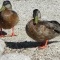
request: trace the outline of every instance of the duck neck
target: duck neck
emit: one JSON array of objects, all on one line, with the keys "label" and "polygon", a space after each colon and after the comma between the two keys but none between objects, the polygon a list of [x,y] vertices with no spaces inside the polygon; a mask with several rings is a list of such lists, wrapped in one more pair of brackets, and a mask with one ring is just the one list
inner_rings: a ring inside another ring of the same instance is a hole
[{"label": "duck neck", "polygon": [[38,17],[37,15],[34,19],[34,24],[38,24]]}]

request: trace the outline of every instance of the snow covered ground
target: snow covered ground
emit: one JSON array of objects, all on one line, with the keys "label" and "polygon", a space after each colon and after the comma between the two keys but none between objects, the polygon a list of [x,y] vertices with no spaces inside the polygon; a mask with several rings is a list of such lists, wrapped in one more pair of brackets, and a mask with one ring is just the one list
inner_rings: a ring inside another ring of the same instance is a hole
[{"label": "snow covered ground", "polygon": [[[19,23],[15,26],[15,34],[18,36],[12,37],[8,37],[0,38],[4,41],[9,42],[16,42],[31,41],[35,41],[32,39],[26,34],[25,27],[29,20],[30,21],[32,18],[32,14],[33,10],[37,8],[38,9],[42,12],[41,13],[42,20],[55,20],[59,22],[60,24],[60,0],[10,0],[12,4],[14,12],[15,11],[16,11],[20,19]],[[60,60],[60,42],[58,42],[56,43],[49,44],[47,48],[45,49],[38,49],[38,47],[34,48],[26,48],[18,49],[14,49],[7,47],[5,47],[5,50],[1,56],[2,58],[0,60],[4,60],[5,59],[10,60],[8,59],[13,60],[17,60],[19,58],[20,60],[20,56],[22,60],[23,60],[23,56],[25,55],[24,60],[26,56],[28,58],[26,60],[31,58],[31,60]],[[60,36],[57,37],[49,41],[60,41]],[[6,28],[6,30],[2,29],[9,34],[11,34],[11,29],[7,30]],[[0,7],[1,7],[4,0],[0,0]]]}]

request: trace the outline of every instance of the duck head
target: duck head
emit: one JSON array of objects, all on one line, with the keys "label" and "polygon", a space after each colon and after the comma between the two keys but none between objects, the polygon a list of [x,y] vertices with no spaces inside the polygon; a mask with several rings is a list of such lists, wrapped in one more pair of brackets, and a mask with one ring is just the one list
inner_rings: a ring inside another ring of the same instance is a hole
[{"label": "duck head", "polygon": [[2,9],[1,7],[0,11],[2,11],[6,9],[12,10],[12,6],[10,1],[4,1],[2,5]]},{"label": "duck head", "polygon": [[37,21],[41,19],[41,14],[39,10],[38,9],[34,9],[33,12],[33,14],[34,22],[32,23],[37,24],[39,22]]}]

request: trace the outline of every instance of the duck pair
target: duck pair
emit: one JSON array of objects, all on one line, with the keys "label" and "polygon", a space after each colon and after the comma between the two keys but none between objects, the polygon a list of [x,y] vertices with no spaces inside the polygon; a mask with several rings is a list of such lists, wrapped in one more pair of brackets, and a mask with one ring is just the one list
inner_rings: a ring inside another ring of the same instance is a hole
[{"label": "duck pair", "polygon": [[[27,23],[26,28],[26,32],[28,35],[29,36],[33,39],[37,41],[43,43],[41,44],[46,43],[42,46],[39,47],[41,48],[45,48],[47,46],[48,40],[49,40],[59,35],[60,33],[60,24],[56,21],[42,21],[41,18],[41,14],[39,10],[38,9],[34,9],[36,10],[33,10],[33,19]],[[0,12],[0,27],[4,29],[8,29],[12,28],[18,23],[19,19],[17,13],[14,11],[12,11],[12,6],[10,2],[11,1],[5,1],[4,0],[3,5]],[[12,34],[13,35],[14,35],[13,31]]]}]

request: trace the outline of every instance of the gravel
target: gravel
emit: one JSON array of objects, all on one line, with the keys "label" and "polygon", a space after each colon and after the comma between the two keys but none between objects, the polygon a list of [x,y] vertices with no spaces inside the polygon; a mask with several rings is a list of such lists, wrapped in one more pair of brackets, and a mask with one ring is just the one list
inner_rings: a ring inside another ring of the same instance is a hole
[{"label": "gravel", "polygon": [[[8,42],[18,42],[31,41],[35,41],[32,39],[26,34],[25,27],[29,20],[30,21],[32,18],[32,13],[34,9],[38,8],[41,12],[41,16],[42,20],[49,20],[47,21],[55,20],[59,22],[60,24],[60,0],[10,0],[12,4],[13,8],[13,10],[17,12],[20,19],[19,23],[15,26],[15,34],[18,36],[10,37],[4,37],[0,38],[3,40],[1,41]],[[5,60],[3,59],[10,60],[8,59],[12,60],[15,59],[13,60],[17,59],[21,59],[19,58],[24,59],[25,59],[26,55],[27,57],[27,59],[34,60],[60,60],[60,39],[60,35],[55,38],[50,40],[51,41],[59,41],[59,42],[53,43],[48,45],[48,47],[44,49],[38,49],[38,47],[28,48],[14,49],[8,47],[5,47],[5,45],[4,44],[3,42],[3,45],[0,45],[3,46],[2,49],[1,48],[0,46],[0,49],[1,50],[4,52],[3,53],[1,56],[2,56],[1,60]],[[5,29],[7,30],[3,29],[3,31],[7,32],[8,35],[11,34],[11,29]],[[0,0],[0,8],[2,6],[3,0]],[[25,56],[24,58],[22,57]]]}]

